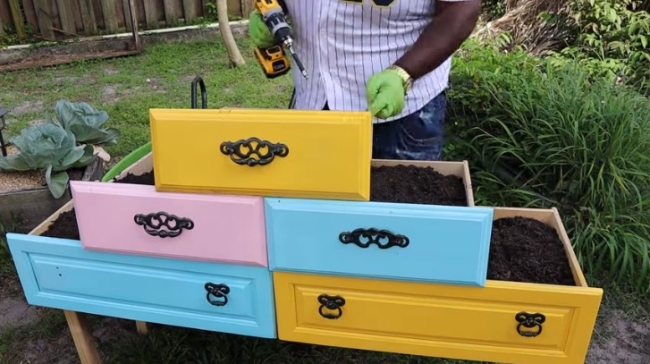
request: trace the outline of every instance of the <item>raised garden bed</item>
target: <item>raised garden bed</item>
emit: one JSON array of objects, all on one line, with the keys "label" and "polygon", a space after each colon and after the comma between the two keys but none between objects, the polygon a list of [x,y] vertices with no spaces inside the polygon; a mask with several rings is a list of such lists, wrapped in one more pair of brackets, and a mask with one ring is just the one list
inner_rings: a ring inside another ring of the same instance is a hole
[{"label": "raised garden bed", "polygon": [[[55,200],[45,183],[44,174],[40,171],[28,172],[0,172],[0,218],[0,222],[4,222],[7,226],[14,227],[12,231],[21,232],[29,232],[46,219],[71,199],[69,187],[61,198]],[[82,169],[73,169],[67,171],[71,180],[95,181],[100,180],[104,172],[103,160],[96,157],[93,163]]]},{"label": "raised garden bed", "polygon": [[[448,350],[424,337],[403,351],[431,355],[436,347],[435,355],[461,359],[518,362],[543,362],[547,359],[557,358],[559,363],[576,363],[584,360],[602,296],[602,290],[589,287],[580,268],[557,211],[553,209],[522,209],[496,207],[494,212],[486,287],[468,287],[424,283],[416,289],[425,298],[445,307],[449,314],[460,320],[459,311],[465,312],[468,321],[450,328],[446,334],[453,339]],[[474,206],[470,180],[466,163],[435,163],[435,171],[411,166],[427,167],[432,165],[426,162],[374,161],[371,176],[371,200],[375,201],[464,206]],[[79,235],[72,200],[30,233],[50,238],[79,239]],[[112,183],[124,183],[154,185],[153,162],[149,154],[120,174]],[[471,324],[496,326],[493,334],[479,327],[472,329]],[[459,342],[464,345],[462,350],[457,346]]]},{"label": "raised garden bed", "polygon": [[[556,230],[543,222],[529,217],[509,216],[496,219],[493,224],[488,273],[488,279],[503,281],[568,285],[575,285],[574,277],[565,251],[565,247]],[[373,167],[371,175],[371,201],[466,206],[464,185],[461,177],[443,175],[430,168],[423,168],[412,166],[383,166]],[[48,237],[80,240],[74,208],[61,213],[41,235]],[[127,173],[113,183],[125,183],[155,186],[154,170],[140,174]],[[411,180],[423,181],[421,185],[407,183]],[[441,193],[436,194],[436,187],[440,188]]]}]

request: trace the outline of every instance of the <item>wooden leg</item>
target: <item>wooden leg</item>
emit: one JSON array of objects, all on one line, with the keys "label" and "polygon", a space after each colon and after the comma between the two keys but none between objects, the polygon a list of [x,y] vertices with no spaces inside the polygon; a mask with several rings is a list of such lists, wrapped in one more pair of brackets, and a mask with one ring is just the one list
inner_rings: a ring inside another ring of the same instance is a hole
[{"label": "wooden leg", "polygon": [[146,335],[148,334],[148,330],[147,323],[145,322],[140,321],[136,321],[136,325],[137,331],[140,335]]},{"label": "wooden leg", "polygon": [[64,311],[65,316],[74,342],[81,362],[83,364],[101,364],[101,360],[97,351],[96,345],[92,336],[92,334],[83,314],[72,311]]}]

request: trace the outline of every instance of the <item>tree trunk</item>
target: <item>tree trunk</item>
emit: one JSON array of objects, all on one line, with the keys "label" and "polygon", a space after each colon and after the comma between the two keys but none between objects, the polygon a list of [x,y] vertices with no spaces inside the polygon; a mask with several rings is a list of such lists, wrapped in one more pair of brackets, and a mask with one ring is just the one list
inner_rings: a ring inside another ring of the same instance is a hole
[{"label": "tree trunk", "polygon": [[219,28],[229,56],[231,66],[238,67],[245,65],[245,61],[242,56],[238,48],[234,38],[229,24],[227,6],[227,0],[216,0],[216,4],[218,16]]}]

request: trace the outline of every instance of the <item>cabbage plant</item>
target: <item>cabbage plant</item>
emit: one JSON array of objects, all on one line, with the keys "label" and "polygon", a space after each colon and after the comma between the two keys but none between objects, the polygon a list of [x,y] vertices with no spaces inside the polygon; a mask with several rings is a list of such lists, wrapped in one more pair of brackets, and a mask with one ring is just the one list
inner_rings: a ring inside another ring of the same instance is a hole
[{"label": "cabbage plant", "polygon": [[69,181],[68,169],[81,168],[90,164],[94,159],[94,149],[92,145],[78,145],[74,134],[70,131],[51,123],[44,123],[22,130],[21,134],[10,139],[11,143],[18,149],[19,153],[0,158],[0,171],[17,171],[44,170],[47,186],[53,197],[57,199],[64,195]]},{"label": "cabbage plant", "polygon": [[54,123],[73,133],[78,143],[83,144],[101,145],[116,144],[120,134],[119,130],[112,128],[103,128],[103,125],[108,121],[109,117],[105,111],[101,111],[94,108],[88,104],[83,102],[76,103],[65,100],[59,100],[55,106],[56,121],[52,119],[48,113],[46,120],[51,123]]}]

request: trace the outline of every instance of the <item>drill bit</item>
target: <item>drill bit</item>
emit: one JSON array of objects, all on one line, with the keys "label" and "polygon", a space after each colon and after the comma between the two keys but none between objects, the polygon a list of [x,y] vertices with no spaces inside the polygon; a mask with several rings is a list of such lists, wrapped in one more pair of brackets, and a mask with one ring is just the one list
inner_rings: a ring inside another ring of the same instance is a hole
[{"label": "drill bit", "polygon": [[293,45],[293,39],[289,37],[284,42],[286,47],[289,51],[296,65],[305,79],[307,79],[308,75],[302,63],[297,55],[294,50]]}]

